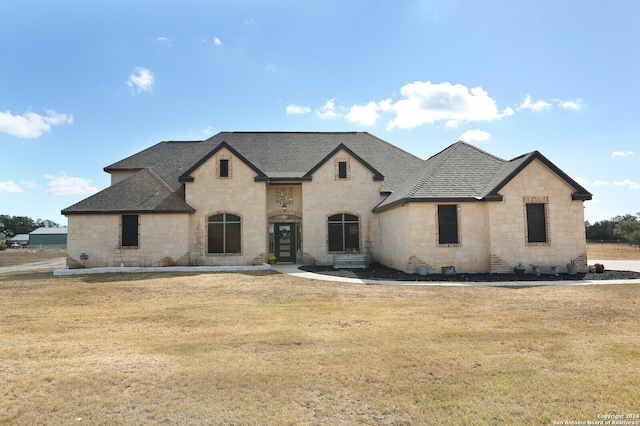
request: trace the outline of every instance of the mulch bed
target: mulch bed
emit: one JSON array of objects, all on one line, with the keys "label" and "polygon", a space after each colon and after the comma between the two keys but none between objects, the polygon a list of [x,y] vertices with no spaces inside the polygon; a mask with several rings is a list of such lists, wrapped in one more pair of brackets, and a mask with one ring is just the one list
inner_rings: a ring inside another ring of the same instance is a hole
[{"label": "mulch bed", "polygon": [[556,281],[607,280],[640,279],[640,272],[607,270],[602,273],[580,273],[573,275],[562,273],[558,275],[545,274],[535,275],[531,274],[519,275],[511,273],[458,273],[450,275],[436,274],[420,275],[416,273],[412,274],[404,272],[375,263],[364,269],[335,269],[331,266],[312,266],[306,265],[298,268],[305,271],[340,277],[368,279],[407,281],[435,281],[458,282],[493,282],[516,281]]}]

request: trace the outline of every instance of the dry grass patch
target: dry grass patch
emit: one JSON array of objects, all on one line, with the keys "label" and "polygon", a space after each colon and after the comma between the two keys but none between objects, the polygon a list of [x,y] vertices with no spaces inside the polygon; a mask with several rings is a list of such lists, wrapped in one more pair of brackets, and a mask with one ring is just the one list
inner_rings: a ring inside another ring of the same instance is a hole
[{"label": "dry grass patch", "polygon": [[8,249],[0,252],[0,267],[9,266],[21,265],[40,261],[57,259],[66,257],[66,248],[21,248],[19,249]]},{"label": "dry grass patch", "polygon": [[49,273],[0,274],[0,424],[386,424],[550,424],[554,420],[596,420],[597,413],[636,413],[640,376],[639,286],[534,287],[518,289],[479,287],[394,287],[354,285],[306,280],[272,273],[99,275],[54,278]]},{"label": "dry grass patch", "polygon": [[587,246],[588,259],[609,260],[640,260],[640,248],[624,243],[588,243]]}]

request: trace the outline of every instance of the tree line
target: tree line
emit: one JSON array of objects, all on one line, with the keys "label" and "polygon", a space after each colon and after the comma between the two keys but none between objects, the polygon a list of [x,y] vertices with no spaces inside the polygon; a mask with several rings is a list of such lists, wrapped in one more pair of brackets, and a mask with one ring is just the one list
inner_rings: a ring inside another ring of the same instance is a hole
[{"label": "tree line", "polygon": [[628,214],[621,216],[617,216],[611,219],[599,221],[592,224],[585,222],[586,236],[588,241],[620,241],[627,242],[636,246],[640,246],[640,212],[635,215]]},{"label": "tree line", "polygon": [[18,234],[27,234],[41,227],[60,227],[60,225],[52,220],[34,219],[24,216],[18,216],[0,215],[0,235],[4,235],[6,237],[12,237]]}]

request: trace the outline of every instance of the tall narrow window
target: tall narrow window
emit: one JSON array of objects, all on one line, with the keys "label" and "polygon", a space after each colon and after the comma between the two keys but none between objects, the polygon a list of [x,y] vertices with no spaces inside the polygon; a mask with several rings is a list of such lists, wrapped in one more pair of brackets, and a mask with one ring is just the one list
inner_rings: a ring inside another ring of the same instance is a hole
[{"label": "tall narrow window", "polygon": [[459,244],[458,231],[458,224],[457,205],[438,205],[438,226],[439,244]]},{"label": "tall narrow window", "polygon": [[138,247],[138,215],[123,215],[122,218],[121,243],[122,247]]},{"label": "tall narrow window", "polygon": [[545,204],[543,203],[526,203],[527,229],[527,238],[529,243],[546,243],[547,241],[546,219]]},{"label": "tall narrow window", "polygon": [[219,166],[220,177],[229,177],[229,160],[227,159],[221,159],[220,162]]},{"label": "tall narrow window", "polygon": [[209,217],[208,226],[208,252],[219,254],[237,254],[241,253],[241,220],[239,216],[228,213],[221,213]]},{"label": "tall narrow window", "polygon": [[346,179],[347,177],[347,162],[345,161],[342,161],[338,162],[338,175],[339,179]]},{"label": "tall narrow window", "polygon": [[349,214],[338,214],[328,217],[328,228],[329,252],[341,252],[351,250],[359,251],[359,220],[357,216]]}]

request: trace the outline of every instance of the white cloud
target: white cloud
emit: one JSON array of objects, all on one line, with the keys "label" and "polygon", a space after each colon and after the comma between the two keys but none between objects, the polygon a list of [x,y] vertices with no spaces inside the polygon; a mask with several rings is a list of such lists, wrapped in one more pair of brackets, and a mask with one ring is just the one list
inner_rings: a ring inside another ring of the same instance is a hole
[{"label": "white cloud", "polygon": [[0,182],[0,193],[22,193],[23,191],[20,187],[11,180],[4,182]]},{"label": "white cloud", "polygon": [[335,98],[326,102],[325,105],[316,110],[316,113],[320,119],[330,119],[338,117],[338,113],[336,111]]},{"label": "white cloud", "polygon": [[301,106],[293,104],[291,104],[286,107],[286,113],[289,115],[301,115],[309,113],[311,110],[311,108],[307,106]]},{"label": "white cloud", "polygon": [[372,101],[365,105],[356,105],[352,106],[346,116],[347,120],[353,123],[366,126],[373,126],[380,117],[376,110],[380,107],[376,103]]},{"label": "white cloud", "polygon": [[572,179],[578,183],[578,184],[583,185],[587,183],[587,180],[584,178],[577,176],[571,176]]},{"label": "white cloud", "polygon": [[14,136],[26,138],[35,138],[39,137],[45,132],[50,132],[52,126],[66,124],[71,124],[73,121],[73,116],[69,114],[59,114],[52,110],[46,110],[47,115],[43,116],[32,112],[26,112],[21,116],[13,115],[8,111],[4,112],[0,112],[0,131]]},{"label": "white cloud", "polygon": [[24,181],[24,180],[20,183],[25,187],[31,189],[36,188],[37,186],[37,184],[33,182],[29,181]]},{"label": "white cloud", "polygon": [[158,41],[162,43],[165,43],[168,47],[172,47],[173,43],[173,40],[169,38],[165,37],[158,37],[157,40]]},{"label": "white cloud", "polygon": [[138,93],[143,92],[143,91],[148,92],[152,91],[154,80],[153,74],[149,69],[138,67],[134,69],[134,72],[129,77],[126,83],[130,88],[137,90]]},{"label": "white cloud", "polygon": [[551,104],[542,100],[540,100],[534,103],[531,102],[531,97],[529,94],[525,94],[525,100],[518,106],[518,110],[529,109],[534,112],[538,112],[551,107]]},{"label": "white cloud", "polygon": [[214,45],[219,46],[221,46],[222,48],[223,44],[222,42],[219,38],[215,36],[214,35],[213,40]]},{"label": "white cloud", "polygon": [[206,135],[211,136],[213,133],[213,128],[212,126],[208,126],[208,127],[202,130],[202,134],[203,133]]},{"label": "white cloud", "polygon": [[635,152],[631,151],[625,151],[627,152],[621,151],[614,151],[612,154],[612,156],[616,157],[621,156],[621,157],[626,156],[633,156]]},{"label": "white cloud", "polygon": [[479,141],[479,142],[488,140],[490,138],[490,134],[487,132],[480,130],[470,130],[461,135],[459,139],[466,142]]},{"label": "white cloud", "polygon": [[454,85],[448,82],[434,84],[429,81],[425,82],[417,81],[401,87],[401,93],[404,98],[391,105],[396,117],[388,123],[387,129],[399,128],[407,129],[439,121],[446,121],[446,127],[455,127],[461,121],[488,121],[500,119],[505,116],[512,115],[514,110],[508,108],[500,112],[497,107],[495,101],[480,87],[468,89],[465,85],[458,84]]},{"label": "white cloud", "polygon": [[69,176],[65,173],[61,173],[59,176],[47,175],[46,179],[50,181],[48,183],[49,189],[45,192],[57,195],[68,195],[72,194],[76,195],[85,194],[92,194],[98,191],[98,189],[90,184],[90,180],[82,178]]},{"label": "white cloud", "polygon": [[614,180],[613,185],[618,186],[627,186],[633,189],[640,189],[640,184],[637,183],[633,181],[626,179],[625,179],[621,181],[615,181]]},{"label": "white cloud", "polygon": [[597,186],[605,186],[609,184],[607,181],[599,180],[595,180],[593,184]]},{"label": "white cloud", "polygon": [[552,100],[555,102],[561,107],[565,109],[575,110],[579,110],[581,109],[583,104],[583,100],[580,98],[573,100],[564,101],[556,98]]}]

